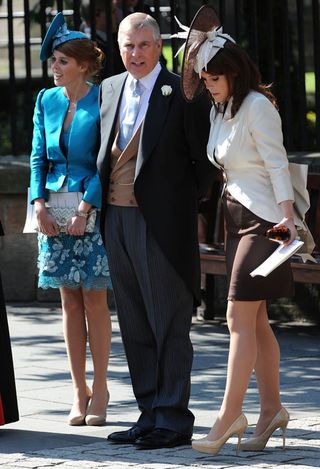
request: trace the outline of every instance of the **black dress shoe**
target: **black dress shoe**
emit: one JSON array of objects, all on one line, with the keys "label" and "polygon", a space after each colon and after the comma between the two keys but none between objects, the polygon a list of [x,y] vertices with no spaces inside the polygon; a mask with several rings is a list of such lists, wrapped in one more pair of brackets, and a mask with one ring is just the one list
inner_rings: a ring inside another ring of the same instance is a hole
[{"label": "black dress shoe", "polygon": [[184,445],[190,445],[190,437],[178,433],[171,430],[158,428],[150,432],[145,435],[138,438],[134,443],[141,449],[146,449],[169,448]]},{"label": "black dress shoe", "polygon": [[151,430],[144,429],[136,425],[129,429],[129,430],[114,432],[108,435],[107,439],[112,442],[114,443],[125,444],[131,443],[132,444],[140,437],[142,437],[149,433]]}]

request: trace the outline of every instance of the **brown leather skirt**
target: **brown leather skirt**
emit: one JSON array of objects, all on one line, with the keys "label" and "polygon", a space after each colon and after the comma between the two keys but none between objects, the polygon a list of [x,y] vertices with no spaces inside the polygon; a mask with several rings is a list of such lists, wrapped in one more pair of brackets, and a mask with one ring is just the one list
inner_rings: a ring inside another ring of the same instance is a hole
[{"label": "brown leather skirt", "polygon": [[293,278],[289,260],[284,263],[277,268],[266,277],[257,276],[252,278],[249,273],[263,262],[277,247],[277,243],[266,238],[265,233],[267,229],[274,225],[274,224],[260,218],[246,208],[226,191],[223,196],[223,205],[225,221],[225,241],[227,272],[229,284],[228,300],[253,301],[293,296],[294,292]]}]

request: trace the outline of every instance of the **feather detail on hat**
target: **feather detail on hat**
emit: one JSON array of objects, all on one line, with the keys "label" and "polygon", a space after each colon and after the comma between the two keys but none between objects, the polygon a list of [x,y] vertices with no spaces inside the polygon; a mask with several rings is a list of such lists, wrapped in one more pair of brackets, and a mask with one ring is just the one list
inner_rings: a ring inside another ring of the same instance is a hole
[{"label": "feather detail on hat", "polygon": [[181,39],[185,39],[185,41],[178,51],[176,55],[180,53],[183,49],[184,51],[181,76],[182,90],[184,97],[190,103],[206,89],[201,79],[201,71],[207,69],[207,65],[214,56],[224,45],[227,40],[235,42],[228,34],[223,33],[219,18],[214,8],[209,5],[204,5],[198,11],[193,19],[189,28],[183,24],[176,18],[177,23],[182,30],[172,36]]}]

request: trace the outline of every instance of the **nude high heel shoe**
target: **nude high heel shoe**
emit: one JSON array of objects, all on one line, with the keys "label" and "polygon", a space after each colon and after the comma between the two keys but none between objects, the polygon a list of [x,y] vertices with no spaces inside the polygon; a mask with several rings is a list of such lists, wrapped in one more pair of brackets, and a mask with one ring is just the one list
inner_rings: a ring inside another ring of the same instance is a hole
[{"label": "nude high heel shoe", "polygon": [[237,455],[239,454],[241,439],[247,427],[248,423],[246,417],[242,413],[233,423],[228,429],[223,436],[216,440],[212,441],[206,437],[201,439],[192,441],[192,448],[198,451],[212,454],[216,455],[231,436],[236,435],[238,436],[238,441],[236,451]]},{"label": "nude high heel shoe", "polygon": [[84,425],[87,408],[91,397],[91,391],[88,387],[87,390],[87,397],[86,408],[84,412],[74,412],[72,407],[68,417],[67,423],[72,426],[77,426]]},{"label": "nude high heel shoe", "polygon": [[92,426],[96,426],[103,425],[106,423],[107,408],[110,396],[108,391],[107,390],[106,397],[105,406],[103,412],[99,414],[92,414],[91,411],[91,401],[88,408],[87,413],[85,417],[85,421],[86,425]]},{"label": "nude high heel shoe", "polygon": [[283,448],[284,450],[285,446],[285,436],[288,423],[290,419],[289,413],[287,411],[283,406],[281,409],[275,416],[264,432],[260,435],[256,437],[251,438],[245,441],[241,445],[241,450],[248,451],[262,451],[265,447],[268,441],[274,432],[279,428],[282,430]]}]

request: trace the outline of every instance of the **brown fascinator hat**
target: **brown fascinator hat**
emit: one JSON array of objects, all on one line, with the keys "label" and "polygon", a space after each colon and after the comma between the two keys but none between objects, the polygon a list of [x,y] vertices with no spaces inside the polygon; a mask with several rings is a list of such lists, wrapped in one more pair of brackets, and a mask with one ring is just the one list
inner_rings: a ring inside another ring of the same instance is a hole
[{"label": "brown fascinator hat", "polygon": [[207,33],[220,27],[220,20],[214,8],[208,5],[204,5],[198,10],[193,19],[190,26],[190,29],[181,26],[185,33],[179,33],[174,37],[186,38],[182,66],[181,77],[182,91],[185,98],[188,102],[192,102],[206,89],[199,75],[195,70],[195,65],[200,47],[207,38]]}]

